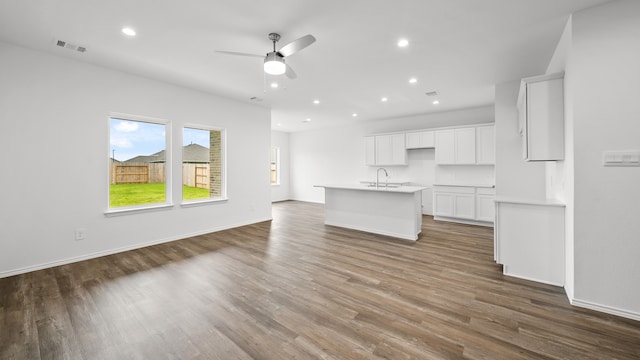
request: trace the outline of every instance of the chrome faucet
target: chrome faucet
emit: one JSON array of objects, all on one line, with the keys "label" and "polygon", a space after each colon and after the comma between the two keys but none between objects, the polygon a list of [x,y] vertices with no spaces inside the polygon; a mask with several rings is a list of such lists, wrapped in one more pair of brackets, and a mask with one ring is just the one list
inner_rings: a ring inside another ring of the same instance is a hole
[{"label": "chrome faucet", "polygon": [[376,189],[380,188],[379,187],[379,176],[380,170],[384,171],[385,175],[385,189],[387,188],[388,184],[388,176],[389,176],[385,168],[379,168],[377,169],[376,180]]}]

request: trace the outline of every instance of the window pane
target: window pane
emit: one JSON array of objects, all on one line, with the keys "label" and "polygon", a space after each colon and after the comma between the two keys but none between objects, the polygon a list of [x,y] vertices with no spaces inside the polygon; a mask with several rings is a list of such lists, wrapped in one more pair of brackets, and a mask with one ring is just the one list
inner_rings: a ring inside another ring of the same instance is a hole
[{"label": "window pane", "polygon": [[165,125],[155,123],[115,118],[110,118],[110,143],[111,147],[110,162],[110,180],[109,207],[122,207],[148,204],[165,203],[167,198],[166,193],[166,132]]},{"label": "window pane", "polygon": [[224,196],[223,177],[223,130],[213,130],[185,127],[183,131],[183,163],[182,168],[183,200],[198,200],[212,198],[220,198]]},{"label": "window pane", "polygon": [[277,147],[272,147],[271,150],[270,174],[270,176],[272,185],[279,185],[280,183],[280,179],[279,148]]}]

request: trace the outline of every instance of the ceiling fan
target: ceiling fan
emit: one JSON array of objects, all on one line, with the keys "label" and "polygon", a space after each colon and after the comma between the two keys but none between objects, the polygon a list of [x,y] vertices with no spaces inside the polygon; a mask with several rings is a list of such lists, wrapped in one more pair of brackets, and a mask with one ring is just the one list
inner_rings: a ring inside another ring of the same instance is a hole
[{"label": "ceiling fan", "polygon": [[280,75],[284,74],[291,79],[295,79],[297,76],[291,67],[285,64],[284,58],[290,56],[307,47],[316,41],[315,37],[309,34],[299,38],[285,45],[278,50],[276,50],[276,43],[280,40],[281,36],[276,33],[271,33],[267,36],[273,43],[273,51],[267,53],[266,56],[254,54],[228,51],[217,51],[215,52],[226,54],[244,56],[264,58],[264,70],[267,74],[274,75]]}]

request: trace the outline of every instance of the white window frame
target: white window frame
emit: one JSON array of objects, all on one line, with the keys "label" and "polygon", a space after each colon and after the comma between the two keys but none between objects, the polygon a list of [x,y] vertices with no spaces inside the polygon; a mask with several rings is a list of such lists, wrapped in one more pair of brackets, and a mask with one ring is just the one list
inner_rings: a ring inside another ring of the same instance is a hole
[{"label": "white window frame", "polygon": [[151,123],[165,126],[165,202],[161,203],[134,205],[135,206],[113,207],[110,206],[110,189],[111,179],[107,175],[107,208],[104,213],[108,216],[120,215],[132,213],[145,212],[173,208],[172,195],[172,190],[173,186],[172,177],[172,152],[171,141],[172,137],[171,128],[171,122],[167,120],[163,119],[146,116],[128,114],[124,113],[110,112],[107,118],[108,147],[107,166],[107,174],[110,174],[111,158],[112,154],[110,141],[111,137],[111,129],[110,124],[112,119],[117,119]]},{"label": "white window frame", "polygon": [[227,132],[226,128],[212,126],[192,123],[182,125],[180,136],[181,150],[184,145],[182,145],[183,141],[184,131],[185,128],[209,131],[217,131],[221,132],[221,167],[222,177],[221,196],[213,198],[212,197],[199,199],[187,200],[183,200],[182,183],[182,172],[183,152],[180,150],[180,162],[181,166],[180,173],[180,189],[181,207],[187,207],[208,204],[224,202],[228,201],[227,192]]}]

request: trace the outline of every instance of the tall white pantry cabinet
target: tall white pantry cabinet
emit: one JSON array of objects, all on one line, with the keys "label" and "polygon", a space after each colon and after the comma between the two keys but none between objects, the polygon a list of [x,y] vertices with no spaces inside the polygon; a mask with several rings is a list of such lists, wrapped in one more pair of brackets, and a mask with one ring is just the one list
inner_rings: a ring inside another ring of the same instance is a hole
[{"label": "tall white pantry cabinet", "polygon": [[[496,262],[503,265],[503,272],[508,275],[563,287],[565,280],[565,244],[565,204],[554,199],[516,199],[498,196],[495,201],[496,211],[496,220],[494,236],[494,255]],[[522,142],[522,152],[524,161],[556,161],[564,159],[564,106],[563,73],[558,73],[522,79],[518,101],[520,131]]]}]

